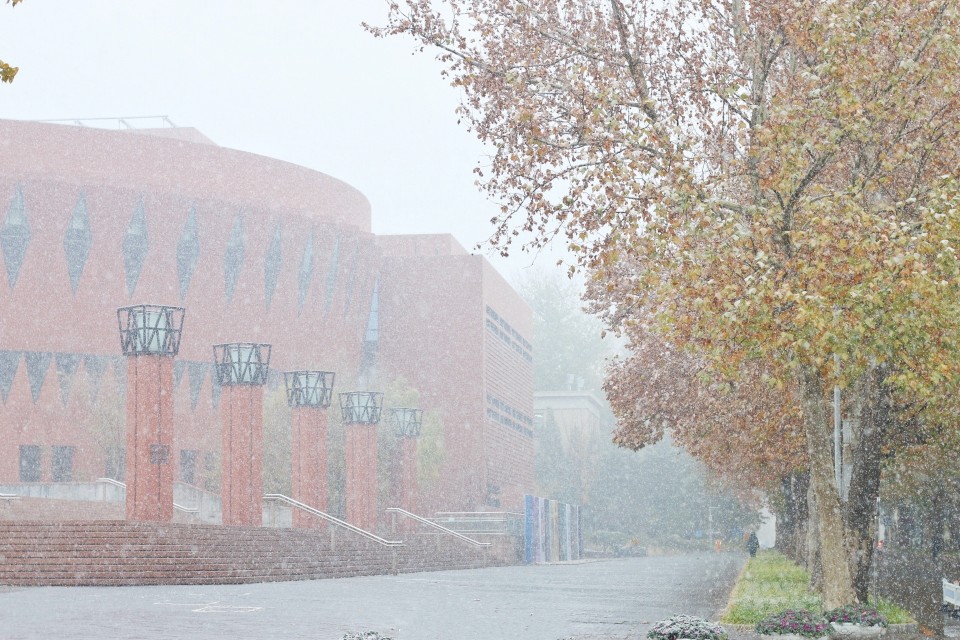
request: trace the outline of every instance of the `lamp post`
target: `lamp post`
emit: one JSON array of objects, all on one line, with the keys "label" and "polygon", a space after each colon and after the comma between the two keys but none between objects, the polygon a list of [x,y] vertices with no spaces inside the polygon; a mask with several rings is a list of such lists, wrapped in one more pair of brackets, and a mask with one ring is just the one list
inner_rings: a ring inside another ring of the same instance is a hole
[{"label": "lamp post", "polygon": [[[294,499],[321,511],[326,511],[328,507],[327,462],[327,409],[331,403],[335,376],[333,372],[304,370],[284,372],[288,406],[292,407],[292,491]],[[324,529],[324,524],[322,520],[296,509],[293,514],[294,527]]]},{"label": "lamp post", "polygon": [[173,513],[173,466],[170,459],[173,436],[173,359],[179,351],[185,309],[177,307],[144,304],[120,308],[117,312],[121,349],[128,360],[127,377],[126,519],[144,521],[171,521]]},{"label": "lamp post", "polygon": [[222,478],[221,482],[223,525],[262,526],[263,387],[267,380],[272,345],[255,343],[228,343],[213,346],[216,377],[223,390],[221,402],[222,452]]},{"label": "lamp post", "polygon": [[[417,445],[417,439],[420,435],[422,423],[422,410],[414,408],[399,407],[389,409],[389,419],[399,441],[400,452],[399,459],[399,493],[398,497],[401,508],[414,513],[417,511],[417,494],[418,490],[416,461]],[[409,519],[404,519],[402,524],[410,526],[413,524]]]},{"label": "lamp post", "polygon": [[340,404],[345,430],[346,506],[346,520],[356,526],[369,531],[375,529],[377,524],[377,426],[381,418],[383,394],[376,392],[355,391],[340,394]]}]

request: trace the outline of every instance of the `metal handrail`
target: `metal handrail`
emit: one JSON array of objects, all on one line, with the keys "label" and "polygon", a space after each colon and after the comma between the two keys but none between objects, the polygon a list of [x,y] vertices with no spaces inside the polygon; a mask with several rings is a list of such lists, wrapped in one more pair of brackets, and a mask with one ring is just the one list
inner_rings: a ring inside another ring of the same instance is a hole
[{"label": "metal handrail", "polygon": [[111,478],[103,477],[96,480],[100,483],[110,484],[117,487],[121,488],[126,489],[126,483],[119,481]]},{"label": "metal handrail", "polygon": [[[126,483],[115,480],[115,479],[104,477],[97,479],[97,482],[102,483],[109,484],[126,490],[127,486]],[[175,503],[173,503],[174,509],[188,514],[199,514],[199,509],[185,506]]]},{"label": "metal handrail", "polygon": [[391,547],[396,547],[404,545],[402,541],[392,541],[386,540],[374,534],[349,523],[282,494],[267,494],[262,497],[266,500],[273,500],[286,503],[294,507],[318,517],[326,521],[341,527],[384,546]]},{"label": "metal handrail", "polygon": [[19,499],[22,497],[16,494],[12,494],[0,493],[0,499],[7,500],[14,500]]},{"label": "metal handrail", "polygon": [[188,489],[195,492],[219,499],[221,497],[220,494],[207,490],[197,485],[181,481],[174,481],[174,485],[179,485]]},{"label": "metal handrail", "polygon": [[385,509],[386,512],[397,513],[410,518],[416,521],[429,526],[463,541],[478,547],[488,547],[492,544],[488,542],[481,542],[470,538],[440,525],[432,521],[402,509],[394,507]]},{"label": "metal handrail", "polygon": [[478,516],[513,516],[522,517],[524,514],[516,512],[488,511],[486,512],[437,512],[435,517],[454,517],[461,516],[465,517]]}]

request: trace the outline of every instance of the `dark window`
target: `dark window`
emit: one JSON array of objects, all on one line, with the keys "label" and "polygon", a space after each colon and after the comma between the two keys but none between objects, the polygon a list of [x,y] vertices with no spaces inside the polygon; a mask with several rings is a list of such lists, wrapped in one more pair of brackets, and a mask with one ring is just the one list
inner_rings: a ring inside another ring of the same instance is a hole
[{"label": "dark window", "polygon": [[40,455],[40,446],[36,445],[20,445],[20,469],[19,478],[21,482],[39,482],[41,478]]},{"label": "dark window", "polygon": [[52,480],[55,482],[68,482],[72,481],[73,461],[76,446],[52,446]]},{"label": "dark window", "polygon": [[199,452],[195,450],[182,449],[180,453],[180,481],[189,484],[195,484],[197,467],[197,461]]}]

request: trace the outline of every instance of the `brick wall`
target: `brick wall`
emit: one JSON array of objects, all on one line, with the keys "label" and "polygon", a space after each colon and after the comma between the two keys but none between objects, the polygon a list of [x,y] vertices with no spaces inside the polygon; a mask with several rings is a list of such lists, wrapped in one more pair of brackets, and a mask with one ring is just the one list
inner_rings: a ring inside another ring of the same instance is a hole
[{"label": "brick wall", "polygon": [[105,585],[223,584],[314,579],[482,567],[507,564],[503,553],[479,550],[464,543],[429,535],[411,536],[401,547],[387,548],[344,532],[320,533],[299,530],[176,524],[139,523],[119,521],[77,521],[73,522],[0,522],[0,584],[27,586],[50,585]]}]

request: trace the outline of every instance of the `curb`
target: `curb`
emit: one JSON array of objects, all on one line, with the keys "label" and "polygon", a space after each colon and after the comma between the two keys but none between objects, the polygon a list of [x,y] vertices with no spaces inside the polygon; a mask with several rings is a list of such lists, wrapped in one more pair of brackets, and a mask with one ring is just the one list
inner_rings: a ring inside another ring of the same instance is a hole
[{"label": "curb", "polygon": [[[892,624],[888,626],[887,633],[880,637],[883,640],[913,640],[921,637],[918,623],[904,623],[902,624]],[[731,640],[758,640],[765,637],[757,633],[754,625],[734,624],[720,623],[726,629]],[[767,636],[768,640],[776,640],[776,636]]]}]

